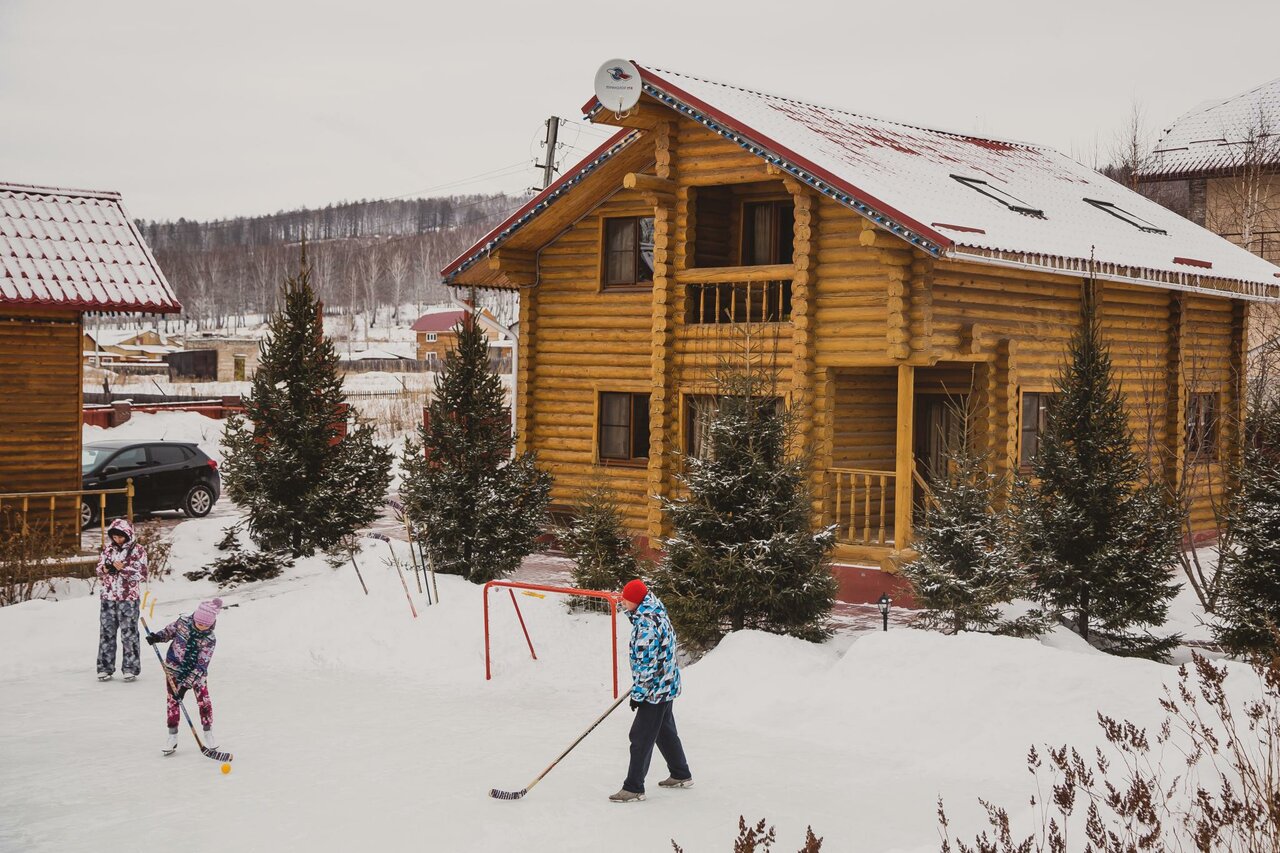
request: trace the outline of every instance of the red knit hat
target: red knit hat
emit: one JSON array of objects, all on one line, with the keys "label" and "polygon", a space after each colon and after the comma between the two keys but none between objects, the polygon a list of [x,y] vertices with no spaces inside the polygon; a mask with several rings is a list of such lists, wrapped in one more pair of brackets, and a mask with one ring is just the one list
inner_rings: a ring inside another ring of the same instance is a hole
[{"label": "red knit hat", "polygon": [[623,599],[638,605],[644,600],[648,593],[647,587],[643,581],[639,579],[633,579],[626,584],[622,591],[622,595]]}]

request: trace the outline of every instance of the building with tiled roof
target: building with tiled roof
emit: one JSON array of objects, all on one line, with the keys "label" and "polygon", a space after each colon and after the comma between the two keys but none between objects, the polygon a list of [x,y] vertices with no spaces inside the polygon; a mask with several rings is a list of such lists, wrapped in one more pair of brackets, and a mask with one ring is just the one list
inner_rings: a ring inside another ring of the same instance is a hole
[{"label": "building with tiled roof", "polygon": [[977,439],[999,474],[1012,475],[1030,463],[1086,293],[1094,293],[1135,430],[1160,475],[1179,483],[1192,460],[1215,475],[1196,480],[1190,525],[1198,535],[1210,528],[1224,473],[1238,453],[1245,333],[1251,306],[1280,300],[1280,269],[1050,148],[893,122],[647,67],[636,67],[642,90],[639,105],[620,113],[591,98],[583,110],[588,120],[620,128],[614,136],[441,271],[448,284],[520,291],[516,421],[519,450],[533,450],[555,476],[554,501],[568,506],[601,481],[616,490],[627,527],[658,549],[671,530],[657,498],[677,495],[680,456],[701,454],[718,368],[750,339],[777,364],[781,392],[796,417],[797,441],[808,453],[816,523],[835,525],[841,562],[892,568],[913,556],[912,530],[931,478],[943,469],[944,438],[955,429],[951,404],[964,398],[974,407]]},{"label": "building with tiled roof", "polygon": [[1280,77],[1241,94],[1200,105],[1184,114],[1164,130],[1147,163],[1139,171],[1138,178],[1144,191],[1182,207],[1191,220],[1272,262],[1280,262]]},{"label": "building with tiled roof", "polygon": [[[122,314],[178,312],[181,305],[116,193],[0,183],[0,373],[4,378],[7,403],[0,414],[0,430],[7,438],[0,446],[0,494],[80,489],[82,353],[86,339],[85,312]],[[65,498],[56,507],[57,520],[68,528],[78,528],[79,499]],[[48,498],[37,502],[47,515],[48,508]]]}]

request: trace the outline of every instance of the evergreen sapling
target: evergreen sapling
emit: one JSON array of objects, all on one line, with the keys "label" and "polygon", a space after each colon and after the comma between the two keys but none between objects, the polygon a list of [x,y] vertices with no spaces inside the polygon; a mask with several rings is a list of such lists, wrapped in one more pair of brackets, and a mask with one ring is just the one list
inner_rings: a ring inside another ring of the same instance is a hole
[{"label": "evergreen sapling", "polygon": [[[573,574],[574,585],[581,589],[617,591],[630,580],[647,574],[648,564],[642,565],[631,536],[624,528],[616,496],[607,486],[600,484],[587,491],[576,505],[572,523],[556,531],[560,546],[575,563]],[[585,599],[570,598],[570,606],[585,606]]]},{"label": "evergreen sapling", "polygon": [[511,458],[514,441],[502,383],[489,366],[488,339],[470,312],[456,328],[456,345],[447,354],[428,409],[428,423],[418,431],[420,442],[405,442],[401,497],[437,572],[460,575],[478,584],[509,575],[535,549],[537,536],[544,530],[552,477],[537,467],[533,452]]},{"label": "evergreen sapling", "polygon": [[1082,325],[1070,343],[1069,360],[1056,384],[1058,397],[1052,402],[1033,462],[1033,479],[1020,481],[1013,490],[1023,554],[1038,594],[1050,609],[1067,617],[1070,625],[1081,637],[1110,652],[1161,659],[1178,643],[1179,636],[1151,633],[1165,622],[1170,601],[1179,588],[1172,576],[1178,542],[1177,510],[1165,500],[1164,486],[1149,474],[1149,462],[1137,454],[1122,396],[1115,384],[1109,353],[1102,340],[1094,284],[1090,281],[1082,291]]},{"label": "evergreen sapling", "polygon": [[391,453],[375,442],[372,426],[358,423],[343,437],[340,430],[349,418],[333,343],[324,335],[321,306],[311,286],[304,248],[300,272],[283,283],[280,307],[271,317],[244,415],[229,418],[223,443],[226,453],[221,472],[229,496],[247,510],[249,535],[263,550],[286,550],[296,558],[329,548],[378,517],[390,479]]},{"label": "evergreen sapling", "polygon": [[1280,401],[1265,401],[1250,411],[1249,438],[1228,517],[1230,549],[1221,553],[1219,571],[1222,575],[1215,630],[1216,638],[1230,653],[1267,659],[1280,658]]},{"label": "evergreen sapling", "polygon": [[1002,606],[1030,593],[1030,579],[1019,563],[1015,532],[1007,512],[997,508],[1004,490],[1000,476],[988,470],[989,457],[974,451],[970,412],[958,401],[951,409],[960,434],[944,437],[946,466],[935,474],[930,497],[915,545],[921,557],[902,566],[901,573],[912,584],[913,596],[921,607],[912,624],[953,634],[964,631],[1022,635],[1037,634],[1045,627],[1039,610],[1011,620],[1004,617]]},{"label": "evergreen sapling", "polygon": [[688,496],[662,501],[675,531],[653,580],[684,644],[695,649],[713,647],[727,632],[752,628],[816,641],[830,635],[828,621],[837,585],[829,569],[828,556],[834,544],[834,528],[813,528],[805,459],[790,452],[793,441],[792,421],[776,394],[776,373],[751,366],[748,353],[747,367],[727,370],[718,380],[721,393],[707,423],[702,457],[685,455],[680,480]]}]

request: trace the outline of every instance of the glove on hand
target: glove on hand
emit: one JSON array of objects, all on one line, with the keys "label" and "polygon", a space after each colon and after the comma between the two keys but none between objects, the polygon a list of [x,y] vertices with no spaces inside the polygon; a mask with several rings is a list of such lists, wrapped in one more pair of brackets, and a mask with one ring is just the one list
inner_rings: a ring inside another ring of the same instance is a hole
[{"label": "glove on hand", "polygon": [[145,638],[147,643],[151,645],[155,645],[156,643],[160,642],[160,638],[156,634],[152,633],[148,633]]},{"label": "glove on hand", "polygon": [[632,697],[629,701],[630,708],[633,713],[641,706],[641,702],[633,698]]}]

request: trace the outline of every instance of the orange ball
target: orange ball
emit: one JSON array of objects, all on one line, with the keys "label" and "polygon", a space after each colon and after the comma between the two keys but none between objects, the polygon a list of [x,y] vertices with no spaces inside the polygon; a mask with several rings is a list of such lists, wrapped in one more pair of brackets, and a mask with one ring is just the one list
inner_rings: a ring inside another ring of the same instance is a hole
[{"label": "orange ball", "polygon": [[223,763],[221,766],[221,772],[224,774],[229,774],[232,768],[230,763]]}]

